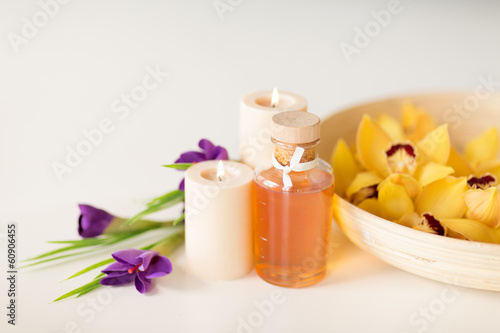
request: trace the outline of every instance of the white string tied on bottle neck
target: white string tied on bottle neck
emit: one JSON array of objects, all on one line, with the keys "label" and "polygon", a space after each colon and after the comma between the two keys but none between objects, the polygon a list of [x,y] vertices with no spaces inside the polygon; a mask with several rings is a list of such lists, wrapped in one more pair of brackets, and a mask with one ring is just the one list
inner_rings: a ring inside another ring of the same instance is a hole
[{"label": "white string tied on bottle neck", "polygon": [[279,163],[273,154],[273,166],[278,169],[283,171],[283,179],[284,189],[286,190],[293,186],[292,180],[288,174],[293,171],[296,172],[306,171],[314,168],[318,164],[318,160],[317,155],[314,160],[308,162],[300,163],[302,157],[305,149],[301,147],[296,147],[296,148],[288,166],[284,166]]}]

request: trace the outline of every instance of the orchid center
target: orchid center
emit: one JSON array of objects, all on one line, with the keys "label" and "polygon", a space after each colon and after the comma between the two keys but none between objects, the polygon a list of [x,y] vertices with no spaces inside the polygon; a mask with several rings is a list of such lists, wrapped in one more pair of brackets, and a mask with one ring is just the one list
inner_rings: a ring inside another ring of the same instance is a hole
[{"label": "orchid center", "polygon": [[390,148],[385,152],[387,157],[387,162],[391,173],[403,173],[413,175],[415,171],[417,165],[415,149],[413,145],[409,143],[400,143],[396,144],[392,144]]},{"label": "orchid center", "polygon": [[433,216],[432,214],[428,213],[424,213],[423,215],[422,213],[422,218],[418,225],[413,228],[430,233],[436,234],[442,236],[444,236],[445,232],[445,230],[440,221]]},{"label": "orchid center", "polygon": [[376,198],[378,197],[378,193],[377,188],[378,184],[375,184],[375,185],[364,187],[352,195],[351,201],[354,205],[358,205],[359,204],[365,200],[371,198]]},{"label": "orchid center", "polygon": [[497,181],[496,177],[490,174],[486,174],[480,177],[470,176],[467,182],[470,189],[480,189],[485,190],[495,185],[496,185]]}]

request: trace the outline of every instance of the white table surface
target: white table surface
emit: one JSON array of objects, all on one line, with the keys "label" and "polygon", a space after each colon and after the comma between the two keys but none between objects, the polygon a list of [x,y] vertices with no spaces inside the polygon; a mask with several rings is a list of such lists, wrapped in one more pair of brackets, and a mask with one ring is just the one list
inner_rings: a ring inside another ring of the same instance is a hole
[{"label": "white table surface", "polygon": [[[341,50],[342,43],[353,44],[357,27],[363,29],[374,20],[371,11],[387,10],[389,1],[184,1],[122,1],[72,0],[51,9],[55,14],[44,23],[40,4],[55,3],[48,0],[1,1],[0,6],[0,256],[1,277],[6,275],[5,235],[8,222],[18,223],[19,257],[23,259],[55,247],[45,241],[76,238],[77,203],[89,203],[125,217],[138,211],[146,200],[176,187],[181,175],[160,166],[174,161],[180,152],[193,148],[203,136],[227,147],[232,158],[238,158],[238,102],[244,93],[275,87],[304,95],[309,100],[309,110],[323,117],[352,104],[399,94],[474,89],[481,77],[500,82],[500,45],[498,41],[500,2],[490,1],[400,1],[398,13],[348,62]],[[88,277],[58,283],[80,268],[107,257],[106,253],[19,273],[17,326],[6,325],[7,279],[0,278],[1,332],[102,332],[117,331],[222,332],[499,332],[499,293],[452,287],[403,272],[358,249],[335,229],[333,240],[336,249],[330,261],[328,278],[313,287],[297,290],[277,288],[262,281],[254,272],[242,279],[228,282],[204,281],[186,274],[183,247],[171,256],[175,271],[168,277],[157,279],[151,294],[141,295],[131,286],[123,288],[102,288],[79,299],[50,304],[55,297],[87,281]],[[75,148],[84,137],[82,132],[96,127],[107,117],[115,127],[93,151],[59,181],[51,165],[64,161],[68,147]],[[169,73],[127,116],[113,112],[112,103],[141,83],[149,68]],[[26,20],[32,22],[34,15],[41,26],[16,47],[11,43],[14,34],[22,37]],[[281,302],[268,312],[258,307],[268,303],[273,293],[279,293]],[[228,9],[220,17],[214,5]]]}]

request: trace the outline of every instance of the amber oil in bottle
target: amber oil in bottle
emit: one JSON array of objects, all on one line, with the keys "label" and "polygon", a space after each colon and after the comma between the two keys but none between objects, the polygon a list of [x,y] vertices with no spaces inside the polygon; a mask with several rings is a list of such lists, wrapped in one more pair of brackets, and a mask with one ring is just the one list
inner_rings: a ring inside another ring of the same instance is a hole
[{"label": "amber oil in bottle", "polygon": [[[319,118],[311,113],[299,112],[283,112],[274,116],[272,126],[273,132],[272,139],[276,147],[273,167],[256,171],[253,186],[253,241],[256,270],[259,276],[269,283],[285,287],[305,287],[319,282],[325,275],[327,263],[332,219],[332,209],[334,190],[334,180],[331,167],[325,162],[317,158],[316,147],[319,142]],[[298,147],[303,149],[299,167],[294,167],[288,174],[290,182],[286,184],[284,175]]]}]

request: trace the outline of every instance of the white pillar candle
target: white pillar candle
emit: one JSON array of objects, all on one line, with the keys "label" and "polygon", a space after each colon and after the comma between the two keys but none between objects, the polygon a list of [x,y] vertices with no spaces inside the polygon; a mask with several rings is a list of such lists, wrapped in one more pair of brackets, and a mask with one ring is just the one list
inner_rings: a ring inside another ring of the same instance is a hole
[{"label": "white pillar candle", "polygon": [[241,99],[240,104],[240,149],[241,161],[253,168],[262,163],[270,163],[273,154],[274,146],[270,140],[271,134],[271,119],[277,113],[285,111],[307,111],[307,102],[305,98],[299,95],[288,92],[284,92],[280,91],[278,101],[273,106],[272,99],[273,91],[261,91],[248,94]]},{"label": "white pillar candle", "polygon": [[[187,267],[190,272],[202,278],[228,280],[242,277],[251,271],[253,267],[251,235],[251,185],[253,178],[253,170],[244,164],[232,161],[206,161],[195,164],[188,169],[185,176],[185,242]],[[220,170],[220,163],[222,163],[224,172],[218,175],[218,165]]]}]

